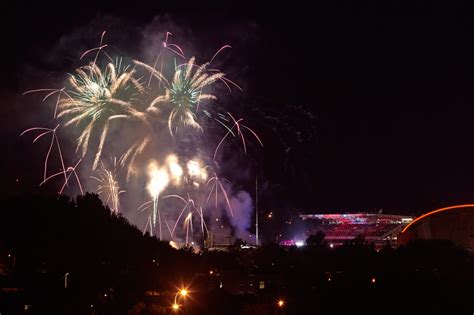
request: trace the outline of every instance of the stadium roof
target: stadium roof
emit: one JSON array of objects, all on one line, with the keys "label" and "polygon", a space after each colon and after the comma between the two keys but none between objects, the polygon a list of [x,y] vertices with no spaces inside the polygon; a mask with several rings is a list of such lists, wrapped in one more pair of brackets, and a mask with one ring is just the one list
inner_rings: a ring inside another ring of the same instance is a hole
[{"label": "stadium roof", "polygon": [[405,215],[382,214],[362,213],[346,213],[344,214],[311,214],[299,215],[303,220],[314,219],[324,220],[345,221],[354,221],[379,220],[386,220],[403,221],[407,223],[412,221],[413,217]]}]

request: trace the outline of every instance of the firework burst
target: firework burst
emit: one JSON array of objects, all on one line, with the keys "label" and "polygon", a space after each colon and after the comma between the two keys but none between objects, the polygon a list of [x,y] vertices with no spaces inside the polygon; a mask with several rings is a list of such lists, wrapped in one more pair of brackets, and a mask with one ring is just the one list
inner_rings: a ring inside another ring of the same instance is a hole
[{"label": "firework burst", "polygon": [[165,93],[155,98],[150,104],[147,111],[157,111],[159,104],[163,103],[171,105],[171,109],[168,116],[168,127],[170,134],[174,137],[178,130],[178,123],[200,130],[202,129],[196,118],[196,112],[198,104],[204,100],[213,100],[218,98],[215,95],[203,93],[203,89],[211,85],[226,75],[221,72],[210,73],[206,72],[207,63],[200,66],[195,65],[195,58],[193,57],[185,64],[176,66],[173,78],[170,82],[161,72],[150,66],[139,61],[133,61],[138,65],[143,67],[151,73],[151,74],[165,84]]},{"label": "firework burst", "polygon": [[66,120],[64,126],[67,127],[73,125],[83,129],[77,141],[77,152],[80,148],[82,157],[86,156],[89,146],[89,141],[92,134],[95,129],[100,129],[100,138],[93,164],[92,169],[95,170],[99,162],[108,131],[110,122],[117,119],[129,119],[133,117],[141,117],[144,115],[133,107],[130,101],[136,94],[143,91],[142,87],[139,83],[132,75],[136,72],[128,66],[122,67],[120,60],[117,66],[112,63],[107,64],[104,72],[94,63],[87,65],[76,70],[76,75],[71,75],[69,79],[69,83],[71,87],[69,94],[72,98],[63,98],[59,103],[59,112],[58,117]]}]

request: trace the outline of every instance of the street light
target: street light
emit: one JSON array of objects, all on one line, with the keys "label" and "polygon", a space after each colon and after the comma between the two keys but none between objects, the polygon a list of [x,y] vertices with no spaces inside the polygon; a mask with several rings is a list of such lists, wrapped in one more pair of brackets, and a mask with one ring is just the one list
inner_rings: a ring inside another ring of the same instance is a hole
[{"label": "street light", "polygon": [[285,301],[283,299],[279,299],[277,303],[277,305],[279,308],[283,308],[285,305]]},{"label": "street light", "polygon": [[178,311],[180,307],[181,306],[177,303],[178,297],[180,297],[184,298],[188,296],[188,290],[184,288],[181,289],[176,292],[174,299],[174,304],[173,302],[172,308],[174,311]]}]

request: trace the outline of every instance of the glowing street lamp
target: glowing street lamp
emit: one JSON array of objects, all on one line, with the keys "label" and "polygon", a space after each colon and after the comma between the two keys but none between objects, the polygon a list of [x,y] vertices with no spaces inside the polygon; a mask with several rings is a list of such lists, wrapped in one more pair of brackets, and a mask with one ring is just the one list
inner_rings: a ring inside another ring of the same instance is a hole
[{"label": "glowing street lamp", "polygon": [[176,294],[175,295],[174,300],[174,304],[173,302],[172,308],[174,311],[178,311],[180,307],[181,306],[177,303],[178,297],[184,298],[188,296],[189,291],[187,289],[183,288],[179,290],[178,290]]},{"label": "glowing street lamp", "polygon": [[283,308],[285,305],[285,301],[283,299],[279,299],[277,303],[277,305],[279,308]]}]

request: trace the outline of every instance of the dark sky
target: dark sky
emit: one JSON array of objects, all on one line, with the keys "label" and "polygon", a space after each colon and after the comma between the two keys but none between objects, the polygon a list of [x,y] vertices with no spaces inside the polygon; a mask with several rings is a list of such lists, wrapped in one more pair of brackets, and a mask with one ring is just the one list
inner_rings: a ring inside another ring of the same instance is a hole
[{"label": "dark sky", "polygon": [[136,1],[129,6],[106,0],[100,4],[84,2],[65,2],[61,5],[48,5],[41,2],[8,1],[1,10],[7,16],[1,19],[2,40],[1,77],[3,139],[6,155],[2,167],[4,184],[9,192],[17,190],[14,180],[19,174],[27,184],[38,180],[29,178],[30,169],[26,166],[32,158],[33,149],[25,149],[17,137],[25,123],[19,107],[15,107],[28,79],[23,77],[26,64],[41,68],[52,66],[47,61],[48,47],[54,46],[62,36],[90,22],[108,16],[120,17],[124,22],[124,27],[146,25],[156,16],[168,15],[176,24],[192,31],[193,38],[203,38],[200,44],[223,42],[227,36],[231,44],[235,43],[232,58],[246,69],[237,79],[246,80],[246,103],[262,104],[262,111],[284,112],[284,119],[294,106],[315,116],[310,129],[297,113],[289,119],[304,133],[316,132],[317,137],[306,141],[292,143],[289,156],[279,152],[281,144],[266,132],[268,145],[264,148],[261,175],[268,183],[267,200],[274,193],[287,199],[285,206],[302,208],[307,211],[348,211],[385,209],[389,211],[418,213],[442,205],[474,201],[474,2],[451,1],[434,5],[429,1],[329,1],[326,5],[316,1],[312,5],[289,1],[274,1],[266,5],[242,1],[236,1],[226,5],[201,1],[187,4],[183,1]]}]

